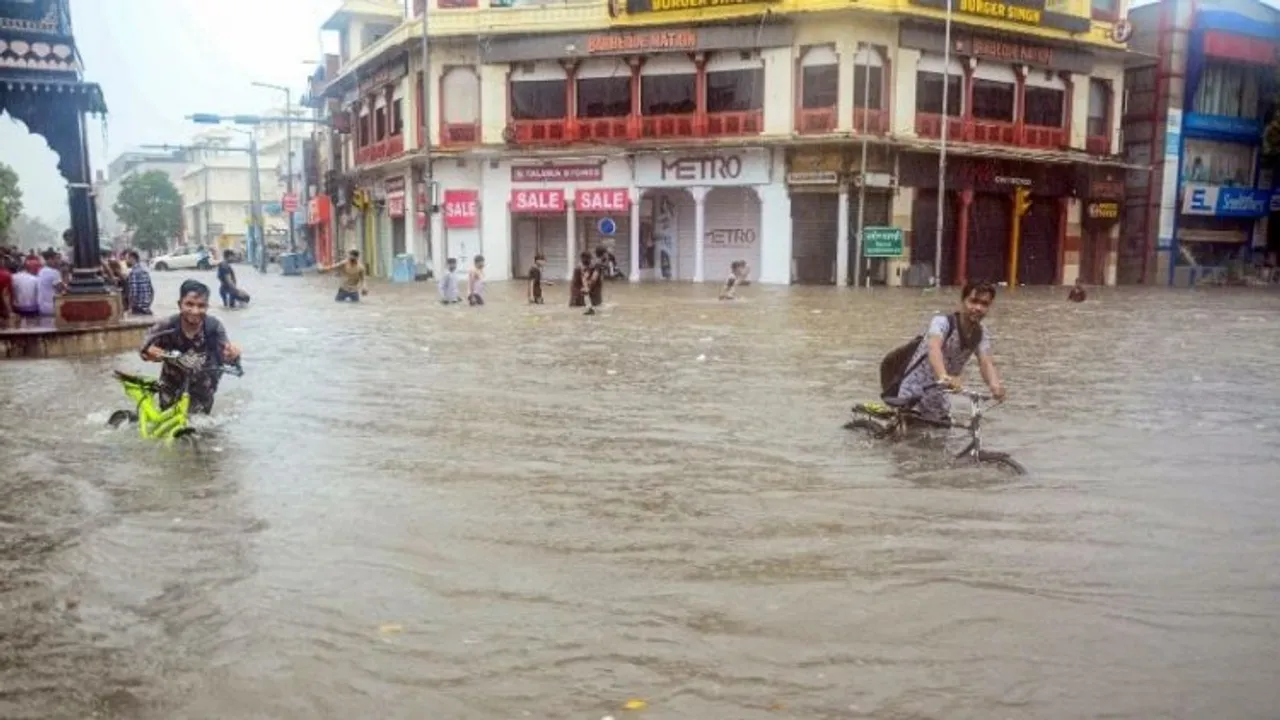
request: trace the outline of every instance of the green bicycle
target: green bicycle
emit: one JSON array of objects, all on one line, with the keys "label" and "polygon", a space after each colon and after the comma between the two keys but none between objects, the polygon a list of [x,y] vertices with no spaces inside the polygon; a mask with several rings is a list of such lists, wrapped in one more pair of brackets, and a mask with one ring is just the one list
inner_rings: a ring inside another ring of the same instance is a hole
[{"label": "green bicycle", "polygon": [[192,375],[196,373],[209,372],[243,377],[243,369],[238,362],[209,369],[190,371],[177,362],[182,353],[170,351],[161,360],[182,370],[183,383],[177,401],[166,408],[161,406],[159,395],[159,385],[156,379],[115,371],[114,376],[121,384],[125,393],[136,405],[136,410],[118,410],[111,415],[108,421],[110,427],[116,428],[128,422],[137,424],[140,437],[147,440],[158,440],[167,442],[180,441],[193,442],[197,430],[189,425],[191,398],[189,390]]}]

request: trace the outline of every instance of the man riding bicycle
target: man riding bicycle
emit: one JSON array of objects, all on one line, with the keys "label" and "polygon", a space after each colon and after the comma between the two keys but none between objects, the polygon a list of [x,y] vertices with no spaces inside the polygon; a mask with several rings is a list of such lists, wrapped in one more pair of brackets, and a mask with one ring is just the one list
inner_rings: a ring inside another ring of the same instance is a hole
[{"label": "man riding bicycle", "polygon": [[178,400],[185,385],[191,397],[190,413],[207,414],[211,411],[218,386],[219,373],[211,372],[225,362],[234,364],[240,356],[240,349],[228,340],[225,328],[218,319],[207,315],[210,289],[200,281],[188,280],[180,286],[179,312],[155,324],[149,331],[140,349],[141,359],[152,362],[162,362],[167,354],[177,352],[180,356],[169,362],[164,362],[158,383],[160,407],[167,408]]},{"label": "man riding bicycle", "polygon": [[986,335],[982,323],[994,300],[996,292],[995,286],[986,282],[970,282],[963,287],[959,311],[951,315],[935,315],[917,343],[895,392],[891,386],[889,395],[902,399],[921,398],[912,410],[927,419],[943,422],[950,418],[950,406],[945,389],[959,390],[961,385],[959,377],[970,358],[977,354],[981,375],[996,400],[1004,400],[1005,392],[994,363],[990,340]]}]

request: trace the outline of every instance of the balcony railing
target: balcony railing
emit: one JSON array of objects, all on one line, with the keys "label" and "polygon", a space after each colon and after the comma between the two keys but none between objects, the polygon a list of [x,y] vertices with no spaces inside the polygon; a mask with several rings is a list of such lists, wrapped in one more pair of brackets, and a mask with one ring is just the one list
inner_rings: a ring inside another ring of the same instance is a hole
[{"label": "balcony railing", "polygon": [[798,110],[796,126],[797,132],[801,134],[819,134],[833,132],[837,130],[837,108],[833,106],[822,108],[802,108]]},{"label": "balcony railing", "polygon": [[565,119],[548,119],[544,120],[521,120],[513,121],[511,125],[514,132],[514,142],[518,144],[563,143],[571,141],[572,137],[568,124]]},{"label": "balcony railing", "polygon": [[706,135],[715,137],[722,136],[734,136],[760,134],[763,130],[763,110],[752,110],[748,111],[712,113],[706,114]]},{"label": "balcony railing", "polygon": [[1018,140],[1015,123],[974,118],[967,123],[967,135],[964,139],[973,142],[985,144],[1016,145]]},{"label": "balcony railing", "polygon": [[879,135],[887,134],[889,128],[889,114],[886,110],[874,108],[855,108],[853,129],[855,133],[863,133]]},{"label": "balcony railing", "polygon": [[[942,116],[938,114],[917,112],[915,125],[917,136],[923,138],[941,138]],[[948,139],[960,141],[965,140],[964,121],[958,117],[950,117],[948,123]]]},{"label": "balcony railing", "polygon": [[445,146],[476,144],[480,142],[480,123],[452,123],[442,122],[440,128],[440,143]]},{"label": "balcony railing", "polygon": [[614,118],[579,118],[574,121],[574,129],[573,136],[576,140],[593,142],[618,141],[630,139],[635,136],[635,129],[630,117],[618,117]]},{"label": "balcony railing", "polygon": [[1110,138],[1105,136],[1091,136],[1086,138],[1086,150],[1089,154],[1102,155],[1106,155],[1110,154]]},{"label": "balcony railing", "polygon": [[699,125],[694,114],[683,114],[679,115],[665,115],[641,116],[641,138],[684,138],[697,137],[699,133],[697,131]]},{"label": "balcony railing", "polygon": [[372,143],[356,150],[356,165],[362,165],[379,162],[391,158],[398,157],[404,153],[404,135],[395,135],[378,142]]},{"label": "balcony railing", "polygon": [[1067,145],[1067,134],[1065,129],[1060,127],[1051,127],[1031,125],[1025,125],[1024,130],[1024,139],[1023,144],[1028,147],[1057,150],[1062,149]]}]

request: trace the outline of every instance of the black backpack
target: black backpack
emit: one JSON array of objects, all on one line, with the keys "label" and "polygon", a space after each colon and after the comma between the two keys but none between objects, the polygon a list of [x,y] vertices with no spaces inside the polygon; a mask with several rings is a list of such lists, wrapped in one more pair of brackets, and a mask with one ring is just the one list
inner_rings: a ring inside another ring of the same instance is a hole
[{"label": "black backpack", "polygon": [[[913,364],[911,361],[925,336],[921,334],[916,336],[911,340],[895,348],[885,355],[880,365],[881,398],[897,397],[902,381],[922,363],[927,359],[927,353],[922,354]],[[943,339],[944,344],[960,325],[958,312],[947,316],[948,327]],[[981,342],[983,335],[983,329],[980,325],[972,343],[963,343],[968,348],[976,348]],[[966,339],[962,336],[962,342]]]}]

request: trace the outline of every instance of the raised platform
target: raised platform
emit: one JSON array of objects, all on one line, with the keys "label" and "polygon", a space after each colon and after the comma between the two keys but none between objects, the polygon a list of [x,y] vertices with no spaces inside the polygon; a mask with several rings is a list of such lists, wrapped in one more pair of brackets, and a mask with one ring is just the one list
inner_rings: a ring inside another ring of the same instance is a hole
[{"label": "raised platform", "polygon": [[45,318],[37,324],[29,323],[21,327],[0,327],[0,358],[10,359],[29,358],[53,358],[110,354],[136,349],[140,346],[147,329],[160,318],[139,316],[98,323],[88,323],[57,327],[53,318]]}]

